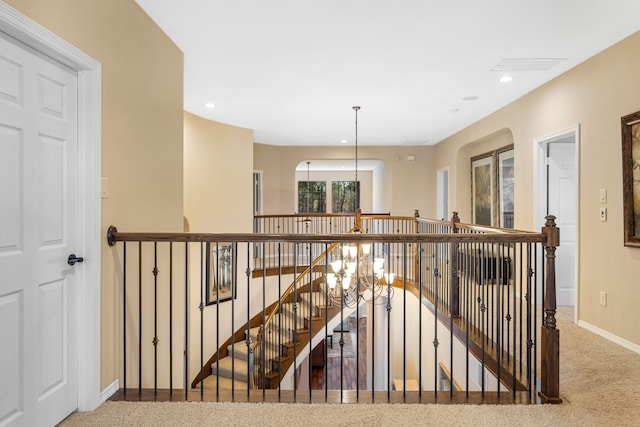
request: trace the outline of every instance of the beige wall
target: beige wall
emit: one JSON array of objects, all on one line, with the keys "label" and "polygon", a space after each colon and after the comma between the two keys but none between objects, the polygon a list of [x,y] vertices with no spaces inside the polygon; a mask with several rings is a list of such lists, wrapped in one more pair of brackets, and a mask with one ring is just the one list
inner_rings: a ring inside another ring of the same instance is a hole
[{"label": "beige wall", "polygon": [[[102,200],[102,227],[104,232],[109,224],[116,225],[120,231],[140,230],[151,231],[182,231],[183,198],[182,165],[183,54],[132,0],[89,1],[85,0],[7,0],[8,4],[102,63],[102,176],[109,178],[109,198]],[[120,262],[118,253],[103,242],[101,309],[101,387],[106,387],[118,377],[118,341],[116,337],[119,323],[118,308],[118,293],[121,285],[113,276],[114,263]]]},{"label": "beige wall", "polygon": [[204,119],[189,113],[184,113],[184,212],[189,231],[214,233],[229,232],[251,232],[253,227],[252,202],[253,130],[226,125]]},{"label": "beige wall", "polygon": [[[253,160],[253,131],[210,121],[188,113],[184,113],[184,201],[185,227],[191,232],[222,233],[251,233],[253,228],[252,182]],[[233,332],[231,318],[233,314],[236,329],[247,320],[247,296],[253,301],[262,301],[261,286],[247,287],[244,274],[238,272],[236,289],[237,299],[233,302],[225,302],[204,307],[203,318],[208,331],[219,331],[222,342]],[[190,320],[192,343],[189,362],[190,370],[188,381],[192,381],[200,368],[200,356],[198,351],[200,328],[200,311],[193,309],[190,313]],[[191,277],[195,278],[191,283],[189,305],[197,308],[201,302],[199,287],[200,265],[195,258],[191,263]],[[239,243],[237,247],[237,272],[247,271],[247,244]],[[216,350],[216,340],[211,332],[204,337],[204,356],[206,361]],[[255,303],[252,312],[259,308]]]},{"label": "beige wall", "polygon": [[[579,153],[579,268],[578,287],[579,319],[587,326],[594,326],[631,343],[630,347],[640,349],[640,330],[636,326],[640,321],[640,312],[637,308],[640,297],[640,250],[623,246],[623,223],[620,116],[640,110],[640,55],[640,32],[632,36],[504,108],[435,146],[435,168],[450,166],[451,192],[451,209],[460,210],[463,221],[469,221],[470,213],[469,156],[512,139],[515,145],[515,178],[516,228],[537,230],[542,224],[534,224],[533,165],[534,140],[578,124],[580,128]],[[608,190],[608,222],[600,222],[598,215],[600,205],[598,195],[601,188]],[[608,300],[606,308],[599,305],[599,291],[607,292]]]},{"label": "beige wall", "polygon": [[[372,196],[372,208],[384,212],[390,212],[394,215],[413,215],[415,209],[419,209],[422,216],[435,216],[436,207],[435,200],[435,191],[436,173],[433,161],[434,148],[422,146],[394,147],[384,147],[362,146],[359,150],[359,160],[379,160],[385,163],[387,168],[384,182],[379,185],[374,182],[373,186],[383,188],[382,200],[376,203],[376,196]],[[254,169],[263,171],[264,214],[288,213],[295,210],[296,191],[295,182],[295,169],[298,164],[308,159],[321,160],[353,160],[353,147],[334,146],[328,147],[288,147],[254,144]],[[412,161],[407,160],[408,155],[413,155],[416,159]]]}]

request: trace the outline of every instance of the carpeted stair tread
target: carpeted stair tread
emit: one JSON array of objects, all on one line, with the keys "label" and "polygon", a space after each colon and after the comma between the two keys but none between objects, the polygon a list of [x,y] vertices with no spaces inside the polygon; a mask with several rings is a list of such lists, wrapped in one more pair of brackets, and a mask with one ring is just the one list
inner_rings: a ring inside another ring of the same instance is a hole
[{"label": "carpeted stair tread", "polygon": [[236,359],[246,360],[244,361],[248,360],[248,354],[249,354],[247,345],[245,341],[242,341],[231,344],[227,347],[228,356],[237,358]]},{"label": "carpeted stair tread", "polygon": [[247,390],[247,382],[245,381],[236,380],[234,381],[229,378],[225,377],[217,377],[217,379],[215,375],[210,375],[204,379],[203,383],[205,389],[216,390],[216,385],[221,389],[227,389],[232,390],[232,384],[235,390]]},{"label": "carpeted stair tread", "polygon": [[246,360],[230,357],[225,357],[216,362],[212,363],[211,367],[212,371],[212,375],[216,375],[223,377],[232,378],[232,375],[236,380],[247,381],[248,364]]}]

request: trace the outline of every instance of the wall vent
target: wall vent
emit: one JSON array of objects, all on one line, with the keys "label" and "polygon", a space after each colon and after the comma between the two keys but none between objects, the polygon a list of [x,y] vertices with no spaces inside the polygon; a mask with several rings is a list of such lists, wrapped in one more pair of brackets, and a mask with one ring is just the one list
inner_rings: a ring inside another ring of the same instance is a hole
[{"label": "wall vent", "polygon": [[566,58],[505,58],[490,70],[493,71],[503,72],[507,71],[548,71],[556,65],[568,59]]}]

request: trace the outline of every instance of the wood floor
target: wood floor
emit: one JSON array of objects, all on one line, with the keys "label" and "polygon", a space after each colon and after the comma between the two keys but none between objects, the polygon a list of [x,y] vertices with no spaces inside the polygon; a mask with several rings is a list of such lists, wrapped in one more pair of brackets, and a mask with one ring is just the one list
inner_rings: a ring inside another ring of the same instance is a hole
[{"label": "wood floor", "polygon": [[[367,358],[366,349],[366,318],[361,318],[358,323],[359,330],[358,335],[359,345],[355,348],[349,348],[345,345],[343,348],[343,354],[348,354],[348,357],[327,357],[325,367],[314,367],[311,374],[311,390],[357,390],[356,384],[359,384],[359,390],[366,390],[367,386],[367,369],[366,362]],[[350,319],[350,331],[342,332],[356,337],[355,327],[356,319]],[[334,333],[333,342],[333,347],[339,347],[340,333]]]}]

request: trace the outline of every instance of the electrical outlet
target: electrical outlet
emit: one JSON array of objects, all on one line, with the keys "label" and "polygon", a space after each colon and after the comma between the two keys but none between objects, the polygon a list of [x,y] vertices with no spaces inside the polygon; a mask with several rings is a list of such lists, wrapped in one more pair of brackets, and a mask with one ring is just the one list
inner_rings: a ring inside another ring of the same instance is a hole
[{"label": "electrical outlet", "polygon": [[599,296],[599,302],[601,306],[606,307],[607,305],[607,293],[604,291],[600,291]]},{"label": "electrical outlet", "polygon": [[606,222],[607,220],[607,208],[605,207],[600,207],[599,214],[599,218],[601,222]]}]

